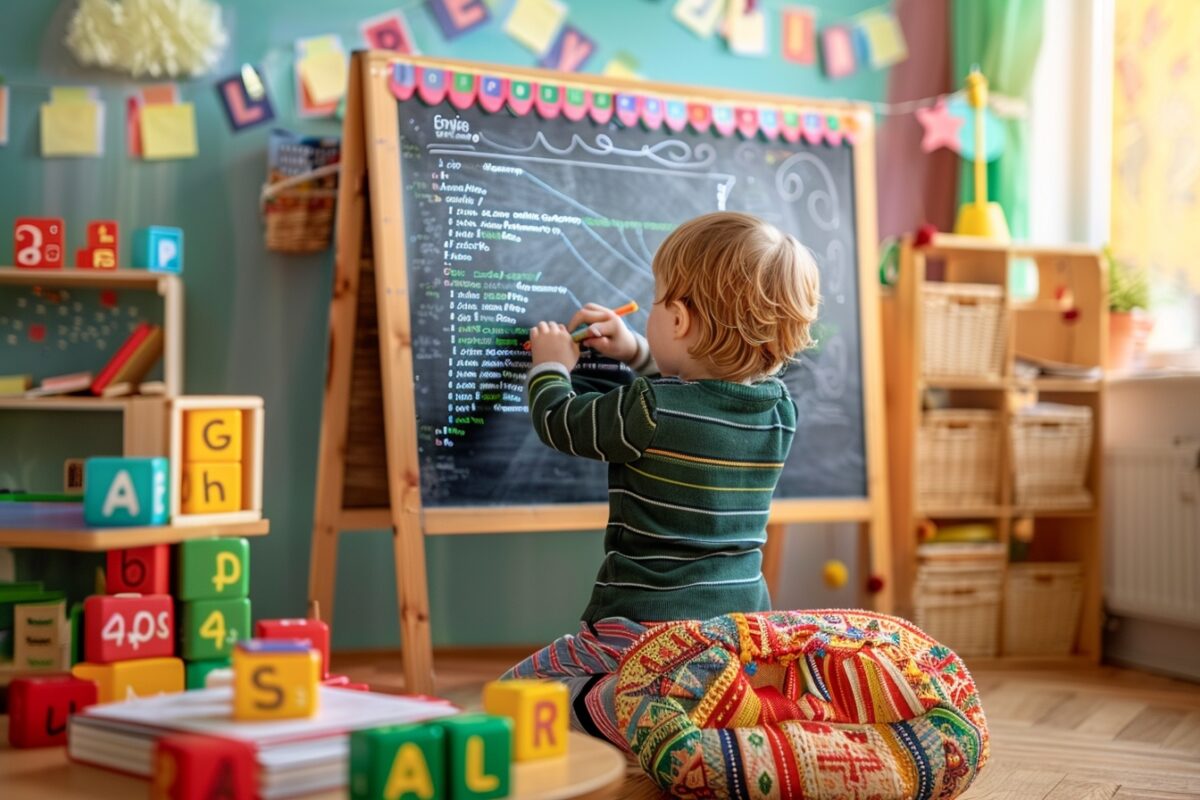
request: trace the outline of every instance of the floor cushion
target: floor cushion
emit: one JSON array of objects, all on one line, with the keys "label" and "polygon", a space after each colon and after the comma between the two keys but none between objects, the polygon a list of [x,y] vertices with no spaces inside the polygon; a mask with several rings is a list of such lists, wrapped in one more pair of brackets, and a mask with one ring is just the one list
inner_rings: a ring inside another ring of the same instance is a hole
[{"label": "floor cushion", "polygon": [[616,720],[643,769],[657,784],[677,797],[833,800],[945,799],[964,793],[988,758],[988,736],[982,707],[973,681],[959,657],[905,620],[867,611],[819,610],[732,614],[705,621],[680,622],[653,627],[623,656],[613,688]]}]

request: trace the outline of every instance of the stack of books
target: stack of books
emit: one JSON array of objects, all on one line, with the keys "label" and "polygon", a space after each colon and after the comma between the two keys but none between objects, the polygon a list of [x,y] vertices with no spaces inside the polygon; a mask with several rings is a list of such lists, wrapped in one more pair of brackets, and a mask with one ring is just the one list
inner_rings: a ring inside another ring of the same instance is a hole
[{"label": "stack of books", "polygon": [[142,321],[134,330],[99,373],[95,374],[89,371],[72,373],[44,378],[37,386],[32,388],[31,375],[0,376],[0,395],[17,396],[33,398],[86,392],[98,397],[120,397],[140,391],[145,394],[153,393],[152,386],[143,381],[162,356],[164,343],[162,326]]}]

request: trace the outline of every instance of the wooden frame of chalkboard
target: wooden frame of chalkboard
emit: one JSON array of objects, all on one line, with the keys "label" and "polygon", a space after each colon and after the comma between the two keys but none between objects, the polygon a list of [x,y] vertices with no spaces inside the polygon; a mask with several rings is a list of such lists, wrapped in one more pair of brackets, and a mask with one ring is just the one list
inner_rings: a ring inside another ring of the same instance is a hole
[{"label": "wooden frame of chalkboard", "polygon": [[888,525],[885,423],[876,264],[873,113],[864,105],[585,76],[374,52],[353,55],[348,91],[338,200],[335,274],[330,313],[330,346],[321,430],[310,571],[310,606],[332,622],[338,536],[342,531],[392,529],[406,688],[423,693],[433,690],[429,611],[424,535],[586,530],[603,528],[607,520],[606,502],[459,506],[423,502],[420,440],[411,293],[406,247],[411,237],[406,225],[401,159],[401,113],[394,82],[398,73],[487,76],[535,87],[540,83],[581,88],[591,93],[652,95],[728,109],[767,107],[811,109],[853,128],[852,185],[845,188],[854,220],[852,272],[856,278],[861,399],[862,491],[856,496],[782,498],[773,502],[763,569],[771,584],[779,569],[783,529],[786,522],[859,522],[859,604],[890,609],[891,542]]}]

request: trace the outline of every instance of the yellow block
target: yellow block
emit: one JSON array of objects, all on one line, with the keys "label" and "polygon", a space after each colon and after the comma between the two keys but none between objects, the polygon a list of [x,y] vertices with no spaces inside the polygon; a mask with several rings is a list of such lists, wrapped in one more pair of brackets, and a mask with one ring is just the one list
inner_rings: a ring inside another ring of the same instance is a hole
[{"label": "yellow block", "polygon": [[184,462],[241,462],[243,450],[242,429],[242,411],[238,409],[189,410],[184,413]]},{"label": "yellow block", "polygon": [[185,514],[218,513],[242,510],[242,467],[240,463],[184,463],[182,474],[181,512]]},{"label": "yellow block", "polygon": [[250,652],[238,646],[233,655],[234,685],[234,718],[240,720],[257,720],[307,717],[317,714],[319,700],[318,689],[321,664],[320,653],[314,650],[302,652]]},{"label": "yellow block", "polygon": [[72,675],[80,679],[94,681],[98,688],[98,703],[119,702],[138,697],[146,697],[166,693],[183,692],[185,687],[183,662],[180,658],[164,657],[123,661],[106,664],[78,663],[71,669]]},{"label": "yellow block", "polygon": [[513,757],[515,761],[527,761],[565,755],[568,732],[568,693],[565,685],[558,682],[522,679],[490,682],[484,687],[483,704],[486,713],[510,717],[513,721]]}]

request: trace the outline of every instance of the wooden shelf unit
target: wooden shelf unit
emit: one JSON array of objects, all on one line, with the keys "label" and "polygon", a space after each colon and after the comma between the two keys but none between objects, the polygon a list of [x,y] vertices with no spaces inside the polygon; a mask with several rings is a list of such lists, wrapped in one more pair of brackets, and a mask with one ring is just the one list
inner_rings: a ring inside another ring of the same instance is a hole
[{"label": "wooden shelf unit", "polygon": [[[1107,345],[1107,274],[1100,252],[1077,246],[1044,247],[938,234],[930,245],[915,249],[909,239],[902,244],[898,284],[884,296],[883,310],[895,591],[898,614],[912,616],[919,525],[923,520],[944,521],[978,520],[994,523],[1000,540],[1008,550],[1016,520],[1032,518],[1035,534],[1027,552],[1027,561],[1076,561],[1082,564],[1084,588],[1080,623],[1072,656],[1098,662],[1101,652],[1102,598],[1102,512],[1103,508],[1102,445],[1103,380],[1048,377],[1021,379],[1014,374],[1015,356],[1027,356],[1088,367],[1101,366]],[[950,407],[981,408],[999,412],[1001,419],[1000,469],[995,503],[968,508],[919,508],[916,499],[916,451],[924,397],[930,389],[945,391]],[[1041,401],[1088,406],[1093,411],[1092,442],[1086,485],[1094,500],[1089,508],[1020,508],[1014,502],[1009,425],[1016,395],[1034,390]],[[1002,287],[1005,347],[1002,373],[998,378],[923,375],[923,284],[938,280],[959,283],[985,283]],[[1028,259],[1038,274],[1038,296],[1029,300],[1014,299],[1009,292],[1011,272]],[[1065,315],[1058,289],[1068,289],[1079,315]]]}]

